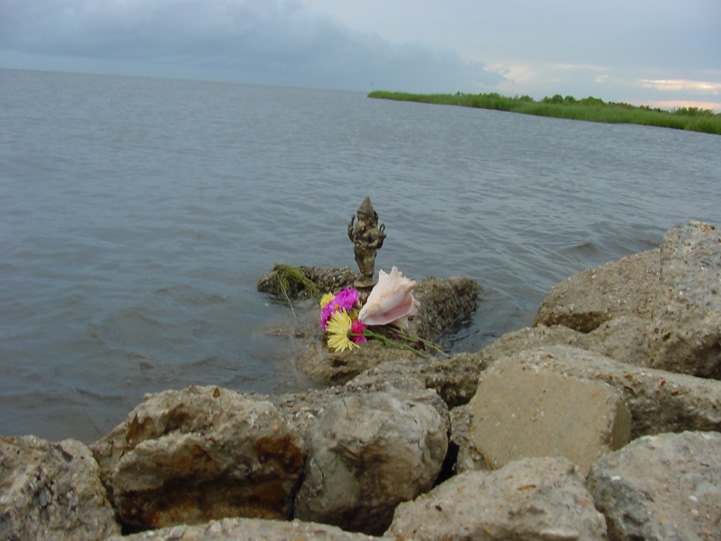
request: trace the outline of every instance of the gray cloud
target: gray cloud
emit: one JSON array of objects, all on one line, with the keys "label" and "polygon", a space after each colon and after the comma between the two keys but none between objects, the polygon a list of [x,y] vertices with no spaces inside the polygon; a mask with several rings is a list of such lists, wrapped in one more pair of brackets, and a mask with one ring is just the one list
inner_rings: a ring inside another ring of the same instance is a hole
[{"label": "gray cloud", "polygon": [[417,44],[392,43],[375,34],[356,32],[313,11],[294,0],[105,0],[101,2],[81,0],[0,0],[0,50],[45,57],[84,59],[97,66],[106,61],[134,67],[137,73],[147,69],[149,75],[159,72],[191,77],[218,77],[246,82],[366,90],[371,87],[425,92],[480,91],[501,81],[504,77],[487,70],[481,63],[465,61],[455,52]]}]

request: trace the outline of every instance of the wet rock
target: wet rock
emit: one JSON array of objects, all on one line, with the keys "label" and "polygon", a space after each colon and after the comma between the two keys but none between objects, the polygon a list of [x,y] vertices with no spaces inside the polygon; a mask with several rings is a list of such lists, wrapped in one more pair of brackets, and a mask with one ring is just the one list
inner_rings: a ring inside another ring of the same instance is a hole
[{"label": "wet rock", "polygon": [[587,485],[599,510],[605,515],[611,540],[662,540],[669,539],[682,540],[721,539],[721,434],[714,432],[684,432],[680,434],[664,434],[639,438],[619,451],[607,455],[593,466],[587,480]]},{"label": "wet rock", "polygon": [[431,488],[439,473],[447,450],[447,424],[434,405],[404,392],[390,390],[356,394],[339,398],[327,406],[318,421],[309,431],[309,457],[306,464],[305,477],[296,498],[295,516],[300,519],[337,525],[347,530],[378,534],[385,530],[390,522],[394,508],[400,502],[410,499]]},{"label": "wet rock", "polygon": [[323,267],[303,266],[291,267],[280,264],[275,264],[271,272],[261,277],[257,284],[257,291],[293,300],[311,297],[328,292],[336,292],[352,285],[359,276],[348,267]]},{"label": "wet rock", "polygon": [[704,377],[721,379],[721,230],[712,225],[691,221],[667,231],[661,245],[661,293],[658,297],[654,312],[654,327],[648,338],[649,355],[652,367]]},{"label": "wet rock", "polygon": [[[409,332],[428,341],[436,341],[447,331],[467,320],[476,308],[480,289],[474,280],[460,277],[441,279],[431,277],[419,281],[414,291],[414,296],[420,305],[418,312],[411,320]],[[318,324],[316,323],[302,353],[296,360],[296,367],[299,372],[314,381],[328,384],[339,385],[346,383],[365,370],[389,361],[411,360],[419,357],[410,350],[398,349],[384,345],[377,341],[370,340],[358,348],[338,353],[330,352],[324,343]]]},{"label": "wet rock", "polygon": [[419,303],[418,312],[414,319],[414,334],[430,341],[438,341],[446,331],[452,330],[454,325],[460,324],[470,316],[476,309],[481,289],[475,280],[463,277],[454,277],[442,279],[434,277],[429,277],[419,281],[413,292],[414,296]]},{"label": "wet rock", "polygon": [[175,526],[147,532],[121,537],[112,537],[107,541],[174,541],[178,540],[189,541],[254,541],[258,540],[269,541],[369,541],[389,539],[369,536],[363,534],[346,532],[334,526],[322,524],[294,521],[267,520],[244,518],[228,518],[194,526]]},{"label": "wet rock", "polygon": [[629,256],[574,275],[553,287],[544,299],[533,322],[533,326],[542,325],[548,326],[561,325],[583,333],[591,332],[605,322],[620,316],[632,316],[650,320],[659,286],[660,261],[659,248]]},{"label": "wet rock", "polygon": [[98,467],[89,450],[83,443],[69,439],[54,443],[31,436],[0,438],[0,539],[17,540],[25,539],[94,540],[121,532],[113,511],[106,497],[106,492],[100,481]]},{"label": "wet rock", "polygon": [[710,430],[721,431],[721,382],[643,367],[632,366],[583,349],[566,346],[548,346],[520,352],[513,356],[527,371],[550,370],[565,376],[605,382],[620,391],[631,414],[631,438],[652,434],[690,430]]},{"label": "wet rock", "polygon": [[511,462],[501,469],[492,472],[476,471],[461,473],[413,501],[399,505],[387,534],[401,539],[428,540],[448,539],[459,540],[491,539],[558,540],[587,540],[606,539],[606,527],[603,516],[594,508],[593,500],[574,464],[562,457],[548,458],[529,458]]},{"label": "wet rock", "polygon": [[468,436],[473,449],[487,466],[498,468],[515,459],[538,456],[564,456],[577,465],[581,474],[585,476],[592,463],[608,452],[620,448],[629,441],[630,417],[621,393],[604,382],[574,378],[551,370],[528,366],[516,358],[505,358],[483,373],[476,393],[468,406],[471,418]]},{"label": "wet rock", "polygon": [[289,518],[292,513],[292,500],[303,469],[305,453],[302,437],[270,402],[211,386],[193,387],[180,391],[170,391],[149,395],[106,437],[92,445],[93,453],[101,468],[101,475],[118,515],[125,524],[138,529],[154,528],[178,524],[192,524],[225,517]]}]

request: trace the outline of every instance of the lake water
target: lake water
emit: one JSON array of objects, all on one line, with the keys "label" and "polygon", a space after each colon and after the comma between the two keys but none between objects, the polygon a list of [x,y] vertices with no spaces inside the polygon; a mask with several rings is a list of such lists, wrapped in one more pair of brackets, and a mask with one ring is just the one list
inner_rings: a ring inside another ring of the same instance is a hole
[{"label": "lake water", "polygon": [[295,351],[289,341],[268,335],[267,329],[289,316],[289,309],[256,291],[256,280],[276,263],[356,267],[345,227],[365,196],[370,195],[388,235],[377,261],[377,269],[396,265],[409,277],[466,275],[477,280],[483,289],[480,307],[470,322],[444,344],[450,351],[476,351],[501,334],[528,325],[547,290],[570,274],[657,245],[666,230],[691,218],[721,224],[721,136],[629,125],[606,125],[463,108],[373,100],[360,93],[143,78],[0,70],[0,435],[34,434],[54,440],[72,436],[89,443],[109,432],[147,393],[194,384],[215,384],[238,390],[287,393],[309,385],[292,368]]}]

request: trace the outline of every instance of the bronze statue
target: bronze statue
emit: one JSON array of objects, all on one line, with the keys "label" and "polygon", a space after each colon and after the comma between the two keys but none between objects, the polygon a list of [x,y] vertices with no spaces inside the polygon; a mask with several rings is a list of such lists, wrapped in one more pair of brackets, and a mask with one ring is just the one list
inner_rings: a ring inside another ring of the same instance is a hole
[{"label": "bronze statue", "polygon": [[382,246],[386,236],[384,224],[378,225],[378,215],[373,208],[370,198],[366,197],[357,211],[357,223],[356,216],[352,216],[347,229],[349,239],[354,243],[354,250],[355,260],[359,268],[361,276],[354,285],[361,293],[366,295],[374,285],[374,272],[376,253]]}]

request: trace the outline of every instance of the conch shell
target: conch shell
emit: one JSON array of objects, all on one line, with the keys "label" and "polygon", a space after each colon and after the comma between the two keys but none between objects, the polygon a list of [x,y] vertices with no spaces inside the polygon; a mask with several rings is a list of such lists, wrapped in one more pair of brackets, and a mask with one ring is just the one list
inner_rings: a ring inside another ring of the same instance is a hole
[{"label": "conch shell", "polygon": [[408,325],[407,317],[413,313],[417,304],[411,293],[412,288],[416,285],[415,281],[404,277],[394,265],[389,275],[380,269],[378,281],[370,293],[357,318],[364,324],[369,326],[376,325],[394,324],[405,329]]}]

